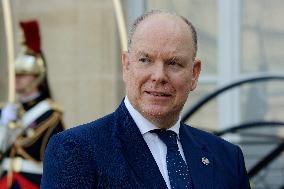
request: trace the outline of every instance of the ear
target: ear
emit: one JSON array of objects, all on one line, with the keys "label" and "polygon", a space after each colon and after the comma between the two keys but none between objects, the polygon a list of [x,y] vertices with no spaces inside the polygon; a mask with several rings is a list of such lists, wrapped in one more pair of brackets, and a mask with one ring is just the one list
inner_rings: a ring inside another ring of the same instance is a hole
[{"label": "ear", "polygon": [[193,64],[192,73],[191,85],[191,89],[189,90],[193,91],[196,87],[198,82],[198,80],[201,70],[201,60],[197,59],[195,59]]},{"label": "ear", "polygon": [[129,68],[129,53],[127,51],[123,51],[122,54],[121,59],[122,63],[123,79],[124,83],[127,79],[126,78],[128,74],[127,75]]}]

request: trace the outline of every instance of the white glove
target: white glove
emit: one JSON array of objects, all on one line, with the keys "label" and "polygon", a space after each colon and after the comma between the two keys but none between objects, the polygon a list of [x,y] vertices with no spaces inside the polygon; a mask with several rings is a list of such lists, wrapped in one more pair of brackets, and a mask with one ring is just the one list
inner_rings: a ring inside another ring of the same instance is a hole
[{"label": "white glove", "polygon": [[1,112],[0,123],[0,125],[7,127],[10,122],[15,121],[17,120],[19,107],[17,104],[10,103],[5,106],[4,107]]},{"label": "white glove", "polygon": [[9,138],[8,133],[8,128],[6,127],[2,127],[4,126],[0,127],[0,152],[3,152],[7,150],[8,136]]}]

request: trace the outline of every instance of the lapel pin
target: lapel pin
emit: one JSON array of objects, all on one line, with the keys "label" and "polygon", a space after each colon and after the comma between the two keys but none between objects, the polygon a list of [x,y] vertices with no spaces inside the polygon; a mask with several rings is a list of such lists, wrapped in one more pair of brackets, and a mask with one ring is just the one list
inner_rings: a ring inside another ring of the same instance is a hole
[{"label": "lapel pin", "polygon": [[209,159],[205,157],[202,157],[201,159],[203,164],[205,165],[209,165],[210,163]]}]

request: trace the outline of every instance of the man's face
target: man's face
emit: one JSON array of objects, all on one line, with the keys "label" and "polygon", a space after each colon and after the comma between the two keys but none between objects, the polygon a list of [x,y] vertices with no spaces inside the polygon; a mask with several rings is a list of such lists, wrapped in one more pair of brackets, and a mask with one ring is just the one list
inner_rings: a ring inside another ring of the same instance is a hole
[{"label": "man's face", "polygon": [[[17,74],[16,77],[16,92],[20,94],[25,92],[25,91],[28,86],[29,88],[31,84],[36,78],[36,76],[31,74]],[[36,87],[35,85],[34,87]]]},{"label": "man's face", "polygon": [[123,70],[123,77],[126,87],[127,95],[132,105],[146,118],[158,126],[162,128],[170,127],[177,119],[187,99],[189,92],[195,88],[200,70],[201,65],[200,61],[195,61],[194,65],[193,52],[194,51],[191,33],[189,27],[180,18],[167,15],[155,15],[144,20],[137,28],[134,34],[130,52],[122,54]]}]

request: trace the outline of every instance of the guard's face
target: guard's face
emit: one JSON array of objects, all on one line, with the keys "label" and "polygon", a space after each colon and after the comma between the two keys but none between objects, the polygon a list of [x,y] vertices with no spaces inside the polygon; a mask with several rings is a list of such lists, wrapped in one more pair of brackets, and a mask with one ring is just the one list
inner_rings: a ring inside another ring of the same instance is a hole
[{"label": "guard's face", "polygon": [[[16,77],[16,92],[20,94],[24,92],[25,92],[26,88],[30,87],[31,83],[36,79],[36,76],[31,74],[17,74]],[[34,87],[36,87],[35,85]]]},{"label": "guard's face", "polygon": [[169,18],[164,16],[156,16],[142,22],[138,27],[133,37],[132,47],[129,53],[122,54],[123,70],[123,78],[126,86],[127,94],[131,103],[141,114],[159,127],[169,127],[170,122],[177,121],[179,115],[190,91],[195,88],[200,70],[200,60],[194,64],[192,39],[190,30],[184,22],[178,18],[172,17]]}]

